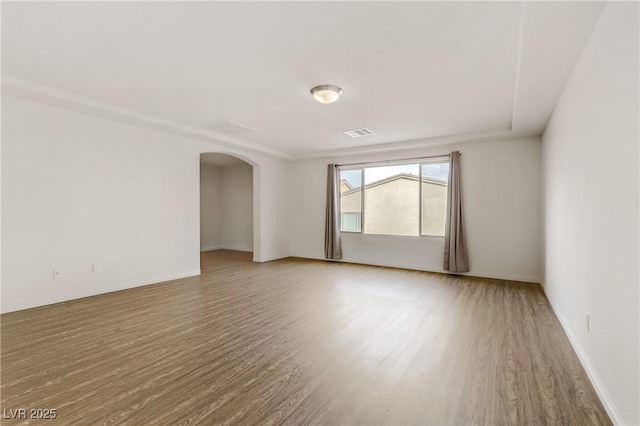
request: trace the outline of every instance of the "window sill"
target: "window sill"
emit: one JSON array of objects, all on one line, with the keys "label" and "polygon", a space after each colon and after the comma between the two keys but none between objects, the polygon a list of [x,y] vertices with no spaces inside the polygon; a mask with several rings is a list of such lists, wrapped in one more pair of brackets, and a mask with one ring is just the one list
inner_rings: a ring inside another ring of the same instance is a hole
[{"label": "window sill", "polygon": [[366,237],[400,238],[415,239],[444,239],[444,236],[432,235],[419,235],[421,236],[415,235],[416,236],[408,235],[404,235],[382,234],[374,234],[357,232],[345,231],[340,231],[341,235],[356,235]]}]

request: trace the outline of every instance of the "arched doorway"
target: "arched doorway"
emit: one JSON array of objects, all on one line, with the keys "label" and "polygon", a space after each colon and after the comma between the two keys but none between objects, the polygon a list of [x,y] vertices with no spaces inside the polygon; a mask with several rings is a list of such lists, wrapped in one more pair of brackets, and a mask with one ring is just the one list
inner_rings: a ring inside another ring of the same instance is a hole
[{"label": "arched doorway", "polygon": [[200,251],[203,253],[220,250],[242,252],[254,259],[258,253],[255,235],[257,230],[255,212],[257,208],[254,185],[256,166],[245,159],[224,153],[209,152],[200,154]]}]

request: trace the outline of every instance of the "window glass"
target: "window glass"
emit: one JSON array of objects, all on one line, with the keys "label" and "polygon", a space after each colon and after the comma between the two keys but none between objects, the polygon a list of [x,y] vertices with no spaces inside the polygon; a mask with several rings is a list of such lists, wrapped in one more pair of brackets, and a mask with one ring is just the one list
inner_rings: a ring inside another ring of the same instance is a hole
[{"label": "window glass", "polygon": [[447,201],[447,190],[449,166],[449,162],[440,162],[442,163],[423,164],[421,173],[422,181],[421,235],[444,236]]},{"label": "window glass", "polygon": [[346,232],[361,232],[362,204],[362,196],[361,192],[362,180],[362,169],[354,170],[340,170],[340,201],[341,231]]},{"label": "window glass", "polygon": [[410,236],[444,236],[447,202],[449,163],[448,158],[432,158],[423,163],[403,164],[363,167],[355,169],[340,170],[340,230],[346,232],[385,235]]},{"label": "window glass", "polygon": [[364,205],[364,232],[368,234],[400,235],[413,236],[419,235],[419,164],[406,164],[401,165],[370,167],[364,169],[365,184]]}]

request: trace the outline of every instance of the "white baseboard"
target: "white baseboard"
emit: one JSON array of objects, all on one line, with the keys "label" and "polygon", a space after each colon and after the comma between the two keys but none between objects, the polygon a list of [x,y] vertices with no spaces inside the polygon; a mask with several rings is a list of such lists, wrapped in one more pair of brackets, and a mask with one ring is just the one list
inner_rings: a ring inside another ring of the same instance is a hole
[{"label": "white baseboard", "polygon": [[242,246],[226,245],[221,245],[209,246],[201,247],[199,252],[203,252],[217,250],[229,250],[238,251],[249,252],[253,252],[253,247]]},{"label": "white baseboard", "polygon": [[[468,273],[460,274],[462,275],[466,275],[478,277],[497,279],[503,280],[523,282],[541,284],[541,279],[537,276],[533,276],[514,274],[508,274],[485,272],[481,272],[474,271]],[[441,272],[448,273],[443,271]]]},{"label": "white baseboard", "polygon": [[253,252],[253,247],[244,246],[224,245],[220,249],[238,251],[249,252]]},{"label": "white baseboard", "polygon": [[146,280],[140,281],[136,284],[133,284],[128,286],[124,286],[120,289],[113,291],[118,291],[120,290],[148,285],[157,284],[164,282],[169,281],[201,275],[201,269],[196,269],[190,271],[179,273],[173,274],[169,274],[158,276],[150,280]]},{"label": "white baseboard", "polygon": [[551,300],[547,297],[552,308],[571,344],[590,380],[595,390],[610,418],[613,423],[617,425],[626,425],[626,423],[620,414],[595,370],[588,357],[578,342],[574,337],[567,325],[567,323],[562,315],[560,315],[551,302]]},{"label": "white baseboard", "polygon": [[161,275],[148,279],[130,282],[123,284],[119,284],[97,291],[79,291],[72,294],[51,297],[46,299],[23,301],[19,304],[11,305],[7,308],[3,309],[2,313],[7,313],[65,302],[78,299],[95,296],[148,285],[158,284],[169,281],[201,275],[201,269],[194,270],[178,273]]},{"label": "white baseboard", "polygon": [[[523,275],[494,273],[473,271],[465,273],[453,273],[446,271],[441,268],[430,268],[419,265],[400,265],[381,263],[368,263],[345,260],[336,260],[336,262],[345,263],[350,263],[366,265],[387,267],[430,272],[441,273],[451,275],[470,276],[472,277],[487,278],[540,284],[541,282],[540,277]],[[295,257],[318,260],[328,260],[320,257],[298,256],[290,256]]]}]

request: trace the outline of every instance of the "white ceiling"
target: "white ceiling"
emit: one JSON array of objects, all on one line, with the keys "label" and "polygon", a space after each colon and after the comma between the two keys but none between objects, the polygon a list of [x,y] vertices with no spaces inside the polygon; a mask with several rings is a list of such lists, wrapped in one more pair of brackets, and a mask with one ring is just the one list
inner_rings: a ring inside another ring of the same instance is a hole
[{"label": "white ceiling", "polygon": [[[211,124],[231,121],[255,130],[232,136],[255,147],[292,156],[309,156],[362,149],[380,144],[385,147],[404,146],[413,139],[426,143],[457,135],[506,134],[529,135],[541,133],[601,11],[603,3],[577,2],[346,2],[2,2],[2,75],[37,83],[210,132]],[[314,101],[308,89],[319,84],[337,84],[345,90],[340,101],[325,106]],[[354,140],[341,132],[358,127],[370,127],[377,135]]]}]

